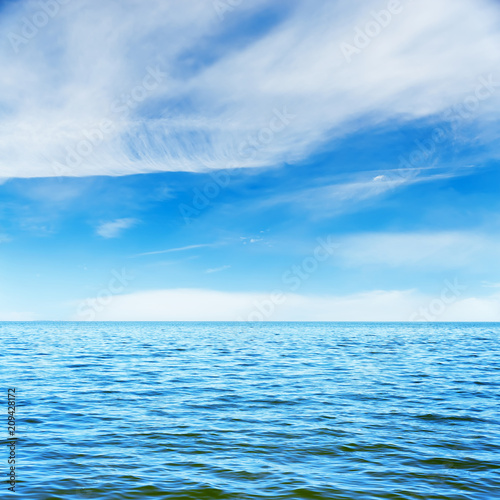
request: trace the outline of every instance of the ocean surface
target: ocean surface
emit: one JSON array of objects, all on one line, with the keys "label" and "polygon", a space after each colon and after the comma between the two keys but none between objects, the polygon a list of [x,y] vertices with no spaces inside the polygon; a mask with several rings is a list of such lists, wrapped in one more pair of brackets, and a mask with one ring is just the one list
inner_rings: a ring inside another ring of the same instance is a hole
[{"label": "ocean surface", "polygon": [[[236,323],[0,323],[0,378],[3,390],[1,471],[4,478],[0,498],[29,500],[124,499],[419,499],[500,499],[500,324]],[[7,389],[16,388],[16,493],[8,492]]]}]

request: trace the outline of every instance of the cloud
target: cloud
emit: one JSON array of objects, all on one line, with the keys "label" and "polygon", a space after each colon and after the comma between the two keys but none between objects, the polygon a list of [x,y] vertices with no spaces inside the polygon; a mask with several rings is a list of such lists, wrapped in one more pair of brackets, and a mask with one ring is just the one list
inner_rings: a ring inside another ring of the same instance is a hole
[{"label": "cloud", "polygon": [[474,167],[454,167],[445,173],[443,167],[395,168],[391,170],[384,170],[376,175],[371,171],[367,173],[357,173],[350,176],[340,175],[324,181],[322,186],[308,187],[299,187],[290,192],[267,196],[259,205],[265,208],[277,205],[290,205],[297,209],[311,211],[316,218],[330,217],[358,210],[377,200],[400,187],[437,180],[469,175],[474,172]]},{"label": "cloud", "polygon": [[135,257],[154,255],[169,253],[174,252],[178,252],[195,249],[201,248],[212,247],[216,245],[217,244],[212,243],[210,244],[198,244],[185,246],[181,247],[173,248],[162,250],[149,252],[138,254]]},{"label": "cloud", "polygon": [[[151,0],[146,8],[137,0],[111,0],[102,3],[84,0],[65,4],[34,37],[16,45],[11,35],[22,35],[23,19],[31,19],[40,8],[36,2],[15,2],[3,8],[0,29],[9,36],[0,47],[0,63],[3,69],[0,86],[0,178],[23,177],[113,175],[165,171],[200,171],[231,167],[258,167],[298,161],[335,139],[364,128],[424,119],[439,120],[439,115],[462,105],[475,92],[481,77],[497,82],[500,59],[500,9],[494,0],[422,0],[418,2],[401,2],[403,10],[348,63],[341,49],[342,43],[353,43],[357,28],[362,29],[383,6],[378,0],[287,2],[262,1],[244,2],[220,20],[213,3],[202,0]],[[485,134],[499,117],[500,94],[497,83],[492,84],[492,96],[476,108],[470,119],[482,122]],[[274,13],[267,29],[252,33],[247,24],[265,11]]]},{"label": "cloud", "polygon": [[119,237],[123,231],[135,225],[139,222],[137,219],[131,218],[122,218],[109,222],[103,223],[96,229],[96,233],[104,238],[108,239],[113,238]]},{"label": "cloud", "polygon": [[3,243],[8,243],[12,241],[12,238],[9,236],[5,234],[0,234],[0,244]]},{"label": "cloud", "polygon": [[17,312],[11,311],[7,312],[3,311],[0,311],[0,321],[12,321],[16,322],[31,321],[35,321],[35,314],[31,312]]},{"label": "cloud", "polygon": [[264,238],[245,237],[240,237],[240,241],[245,245],[249,243],[252,244],[259,243],[265,240],[264,239]]},{"label": "cloud", "polygon": [[482,235],[473,233],[445,231],[446,232],[417,232],[395,233],[365,233],[344,237],[339,240],[339,246],[338,255],[342,262],[348,266],[373,265],[387,265],[391,267],[408,266],[421,266],[425,268],[453,268],[467,266],[471,261],[484,259],[489,256],[491,258],[500,251],[500,242]]},{"label": "cloud", "polygon": [[482,287],[489,288],[500,288],[500,283],[496,283],[485,281],[482,282]]},{"label": "cloud", "polygon": [[224,270],[231,268],[231,266],[229,265],[225,265],[220,267],[215,268],[211,268],[206,270],[205,273],[209,274],[223,271]]},{"label": "cloud", "polygon": [[[412,290],[397,290],[389,291],[379,290],[345,296],[309,296],[290,294],[276,306],[270,306],[272,294],[239,292],[235,293],[198,289],[171,289],[169,290],[151,290],[116,296],[108,306],[102,308],[95,319],[99,321],[234,321],[240,319],[259,318],[259,311],[271,311],[270,315],[265,313],[261,318],[271,321],[407,321],[415,315],[422,321],[421,309],[432,315],[432,321],[500,321],[500,294],[480,298],[457,296],[450,301],[448,295],[443,307],[436,315],[434,302],[440,297],[425,296]],[[79,311],[83,315],[74,319],[85,319],[85,311]]]}]

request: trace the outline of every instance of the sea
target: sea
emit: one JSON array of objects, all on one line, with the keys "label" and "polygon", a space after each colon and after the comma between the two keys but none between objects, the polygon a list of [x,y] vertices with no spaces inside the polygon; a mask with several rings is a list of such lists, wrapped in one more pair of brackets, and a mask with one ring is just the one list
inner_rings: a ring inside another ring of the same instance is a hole
[{"label": "sea", "polygon": [[[315,499],[364,500],[388,499],[483,500],[500,499],[500,323],[295,323],[31,322],[0,322],[0,378],[3,392],[0,467],[2,475],[0,498],[29,500],[214,499]],[[13,477],[8,462],[13,447],[15,463]],[[8,408],[14,407],[14,420],[8,420]],[[7,432],[15,424],[14,437]],[[16,491],[8,490],[13,479]]]}]

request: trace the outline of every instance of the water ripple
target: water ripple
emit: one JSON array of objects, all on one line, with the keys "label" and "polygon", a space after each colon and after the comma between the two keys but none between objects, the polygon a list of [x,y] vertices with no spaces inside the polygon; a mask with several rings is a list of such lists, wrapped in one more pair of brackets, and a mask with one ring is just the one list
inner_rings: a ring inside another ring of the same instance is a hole
[{"label": "water ripple", "polygon": [[276,323],[251,324],[207,323],[0,323],[2,346],[0,373],[5,387],[16,387],[18,444],[17,487],[22,500],[133,499],[310,499],[491,500],[500,497],[500,439],[498,404],[500,381],[499,324],[394,324]]}]

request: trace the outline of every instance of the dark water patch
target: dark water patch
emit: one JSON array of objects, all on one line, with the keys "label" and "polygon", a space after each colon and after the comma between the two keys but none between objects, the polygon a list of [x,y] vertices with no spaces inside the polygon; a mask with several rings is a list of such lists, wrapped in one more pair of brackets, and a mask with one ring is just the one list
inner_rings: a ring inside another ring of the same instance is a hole
[{"label": "dark water patch", "polygon": [[449,415],[431,414],[426,414],[422,415],[417,415],[413,417],[424,421],[439,422],[447,422],[452,424],[456,422],[462,422],[493,423],[491,420],[468,416]]}]

